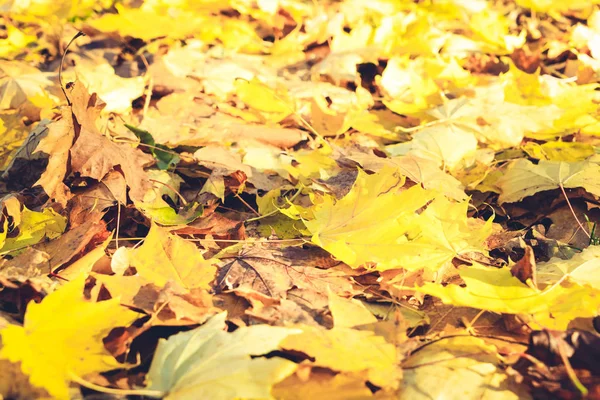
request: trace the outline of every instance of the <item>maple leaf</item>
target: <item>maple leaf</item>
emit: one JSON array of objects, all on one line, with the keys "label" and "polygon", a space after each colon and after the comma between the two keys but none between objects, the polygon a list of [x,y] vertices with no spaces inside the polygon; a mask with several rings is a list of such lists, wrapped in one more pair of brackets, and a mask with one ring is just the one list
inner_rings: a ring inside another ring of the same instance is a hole
[{"label": "maple leaf", "polygon": [[297,400],[303,400],[307,399],[318,400],[361,400],[373,398],[373,394],[362,379],[358,376],[350,374],[335,374],[325,371],[319,371],[313,369],[307,377],[298,373],[292,375],[276,385],[273,389],[273,394],[276,399]]},{"label": "maple leaf", "polygon": [[265,354],[277,349],[278,344],[291,334],[299,332],[298,330],[264,325],[249,327],[241,327],[232,333],[224,332],[226,313],[221,313],[211,318],[206,324],[191,331],[181,333],[171,336],[168,340],[160,339],[146,379],[150,382],[147,389],[160,391],[166,395],[165,399],[182,399],[215,398],[224,399],[247,398],[269,398],[272,385],[280,381],[292,373],[297,367],[293,362],[278,357],[270,358],[251,357]]},{"label": "maple leaf", "polygon": [[399,114],[414,114],[425,110],[441,103],[440,89],[433,80],[433,79],[425,76],[416,68],[415,63],[411,63],[408,55],[403,57],[390,59],[386,68],[383,72],[378,83],[387,93],[393,99],[385,102],[386,106],[393,111]]},{"label": "maple leaf", "polygon": [[391,168],[370,177],[360,171],[354,186],[349,193],[336,203],[331,197],[325,197],[323,202],[313,209],[314,219],[305,221],[308,230],[313,234],[312,241],[351,266],[357,267],[370,261],[378,263],[381,268],[396,266],[396,249],[392,248],[398,244],[398,238],[406,231],[406,227],[399,221],[401,217],[411,215],[433,198],[434,194],[416,186],[399,194],[395,193],[404,183],[404,178]]},{"label": "maple leaf", "polygon": [[530,157],[542,160],[563,162],[572,162],[583,161],[595,154],[593,146],[584,143],[572,142],[560,142],[547,142],[540,145],[540,144],[533,142],[527,142],[522,148]]},{"label": "maple leaf", "polygon": [[[203,208],[197,203],[183,203],[177,210],[170,205],[175,204],[180,200],[178,192],[180,185],[184,181],[178,175],[164,171],[148,170],[147,175],[153,183],[152,189],[145,193],[142,201],[135,201],[136,208],[156,223],[165,226],[189,224],[203,214]],[[168,197],[172,201],[169,205],[164,196]]]},{"label": "maple leaf", "polygon": [[329,308],[334,319],[334,327],[351,328],[361,325],[367,325],[377,322],[377,318],[359,301],[355,299],[345,299],[339,296],[338,296],[329,289]]},{"label": "maple leaf", "polygon": [[272,89],[268,86],[256,78],[249,81],[242,79],[235,80],[235,92],[238,98],[244,102],[251,110],[259,115],[262,121],[267,121],[275,123],[280,122],[294,112],[294,107],[285,91]]},{"label": "maple leaf", "polygon": [[39,304],[29,302],[25,316],[24,326],[11,325],[0,330],[3,346],[0,352],[0,358],[7,359],[13,363],[21,362],[22,371],[28,375],[32,384],[46,389],[54,398],[63,399],[69,398],[68,390],[70,382],[92,372],[102,372],[121,366],[104,347],[102,340],[115,326],[127,326],[137,318],[138,314],[120,306],[118,299],[109,300],[96,303],[85,300],[82,294],[86,275],[82,275],[46,297]]},{"label": "maple leaf", "polygon": [[477,141],[476,137],[472,132],[452,126],[442,126],[444,125],[425,128],[414,134],[412,140],[408,142],[388,146],[387,149],[392,155],[408,155],[434,161],[443,168],[447,168],[451,170],[455,169],[461,162],[465,158],[473,155],[477,148]]},{"label": "maple leaf", "polygon": [[500,177],[496,183],[501,190],[498,202],[503,203],[515,202],[541,191],[563,188],[574,188],[581,187],[593,194],[600,196],[600,184],[597,179],[600,169],[599,165],[589,161],[571,162],[541,161],[536,165],[526,159],[519,159],[509,165],[504,175]]},{"label": "maple leaf", "polygon": [[62,112],[62,119],[46,125],[44,129],[39,136],[32,136],[39,141],[35,147],[35,150],[31,153],[34,158],[38,152],[42,157],[47,155],[48,161],[45,169],[39,178],[33,185],[42,187],[50,199],[56,201],[65,207],[71,195],[68,188],[63,182],[66,176],[69,155],[69,151],[75,138],[75,134],[72,114],[69,109]]},{"label": "maple leaf", "polygon": [[119,144],[110,140],[99,132],[95,125],[95,121],[105,104],[94,94],[90,96],[82,84],[75,81],[69,94],[73,107],[73,113],[78,123],[81,127],[79,134],[70,150],[72,171],[79,173],[83,176],[92,178],[100,181],[112,170],[116,167],[120,167],[130,188],[130,197],[134,200],[141,200],[151,184],[144,172],[144,167],[151,165],[153,161],[152,156],[146,154],[141,151],[126,144]]},{"label": "maple leaf", "polygon": [[522,7],[529,8],[536,11],[548,13],[554,16],[560,17],[560,13],[565,11],[583,9],[591,5],[600,3],[598,0],[577,0],[566,3],[562,3],[549,0],[515,0],[517,4]]},{"label": "maple leaf", "polygon": [[[20,204],[16,197],[10,196],[2,200],[3,207],[8,209],[8,214],[14,219],[12,231],[16,233],[15,235],[4,239],[0,250],[4,252],[19,249],[36,244],[45,238],[52,239],[61,235],[64,231],[66,227],[66,219],[50,208],[46,208],[41,212],[32,211]],[[4,235],[7,233],[5,228]]]},{"label": "maple leaf", "polygon": [[[377,264],[376,268],[382,270],[400,267],[413,270],[423,268],[436,270],[462,252],[471,251],[483,251],[483,241],[491,232],[491,220],[475,231],[465,216],[468,202],[453,204],[435,192],[423,189],[418,185],[397,193],[405,178],[392,168],[386,166],[376,174],[369,176],[360,172],[350,192],[336,203],[331,197],[325,197],[322,202],[312,207],[314,218],[303,221],[312,235],[312,241],[355,269],[370,262]],[[420,215],[415,212],[433,200],[427,209]]]},{"label": "maple leaf", "polygon": [[475,305],[483,309],[501,313],[527,315],[532,316],[530,325],[546,327],[551,326],[555,329],[565,329],[570,321],[578,317],[591,317],[595,316],[600,305],[600,291],[589,286],[574,284],[564,286],[559,282],[541,291],[528,286],[513,276],[508,268],[496,269],[476,264],[463,269],[458,272],[466,284],[466,288],[455,285],[442,286],[432,283],[427,283],[414,289],[422,293],[438,297],[446,304],[469,307]]},{"label": "maple leaf", "polygon": [[201,252],[194,243],[185,240],[175,235],[170,234],[168,230],[161,228],[153,223],[142,245],[130,253],[130,263],[137,271],[139,275],[161,287],[171,279],[181,286],[188,288],[209,288],[209,284],[214,278],[216,269],[211,260],[205,260]]},{"label": "maple leaf", "polygon": [[9,56],[14,56],[25,49],[30,44],[36,42],[36,36],[34,35],[28,34],[28,30],[21,30],[11,24],[7,24],[6,29],[7,35],[6,39],[0,40],[0,57],[5,58],[9,58]]},{"label": "maple leaf", "polygon": [[132,101],[139,97],[143,94],[145,83],[143,77],[124,78],[116,75],[112,66],[107,63],[90,65],[78,65],[77,70],[77,80],[84,83],[90,93],[96,93],[107,104],[103,111],[104,113],[126,113],[131,111]]},{"label": "maple leaf", "polygon": [[237,79],[240,78],[249,82],[257,75],[266,80],[277,75],[276,69],[265,63],[262,57],[254,55],[231,53],[224,58],[222,54],[214,54],[204,49],[205,43],[197,41],[189,41],[187,46],[170,50],[168,54],[162,59],[167,69],[177,77],[181,78],[191,76],[202,80],[205,93],[214,94],[218,99],[225,101],[229,95],[235,92]]},{"label": "maple leaf", "polygon": [[99,18],[89,21],[88,24],[99,31],[108,33],[115,32],[124,37],[128,36],[138,38],[144,40],[150,40],[165,36],[182,38],[191,34],[199,30],[205,19],[194,15],[190,13],[182,13],[178,16],[187,22],[182,24],[167,15],[163,15],[147,11],[142,9],[129,8],[117,3],[115,7],[119,14],[105,14]]},{"label": "maple leaf", "polygon": [[441,340],[417,351],[403,363],[404,373],[403,385],[396,398],[407,398],[421,400],[444,397],[470,399],[482,398],[489,399],[497,398],[507,400],[532,399],[527,390],[522,386],[516,384],[504,371],[503,360],[495,346],[486,344],[484,340],[473,337],[456,337]]},{"label": "maple leaf", "polygon": [[378,386],[386,388],[397,388],[401,372],[397,365],[398,356],[394,345],[387,343],[383,337],[375,335],[373,332],[337,327],[330,330],[314,327],[304,327],[302,333],[289,336],[279,345],[284,349],[298,351],[308,355],[315,360],[308,363],[310,365],[326,368],[336,371],[358,373],[364,374],[363,378]]},{"label": "maple leaf", "polygon": [[544,285],[552,285],[567,277],[572,281],[582,285],[588,284],[596,289],[600,289],[600,275],[598,271],[600,267],[600,247],[596,246],[590,246],[567,260],[554,257],[546,262],[541,262],[536,264],[536,270],[538,278],[538,283]]},{"label": "maple leaf", "polygon": [[435,190],[454,200],[461,201],[466,200],[467,196],[464,190],[462,183],[451,175],[441,170],[435,161],[413,155],[397,157],[392,159],[393,163],[397,165],[405,176],[415,182],[422,184],[425,189]]},{"label": "maple leaf", "polygon": [[0,144],[0,170],[6,171],[11,162],[14,162],[17,151],[21,144],[27,137],[28,129],[22,122],[19,113],[15,111],[7,111],[0,113],[0,135],[1,139]]},{"label": "maple leaf", "polygon": [[49,79],[53,74],[40,72],[37,68],[32,67],[25,63],[12,61],[0,61],[0,110],[17,108],[31,98],[37,96],[44,96],[45,89],[53,83]]}]

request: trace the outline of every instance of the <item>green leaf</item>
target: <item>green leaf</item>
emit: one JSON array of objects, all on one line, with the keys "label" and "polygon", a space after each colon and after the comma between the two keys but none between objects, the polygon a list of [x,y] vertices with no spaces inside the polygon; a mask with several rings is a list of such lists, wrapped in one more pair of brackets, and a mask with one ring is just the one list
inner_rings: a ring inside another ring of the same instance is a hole
[{"label": "green leaf", "polygon": [[157,161],[157,165],[159,169],[164,170],[168,169],[172,165],[176,165],[180,161],[180,157],[172,152],[167,146],[156,143],[152,135],[147,131],[140,129],[128,124],[124,125],[139,138],[141,143],[151,146],[150,149],[151,153]]},{"label": "green leaf", "polygon": [[[46,208],[41,212],[32,211],[23,206],[21,213],[14,221],[17,222],[6,239],[3,246],[0,251],[5,252],[24,248],[38,243],[45,238],[50,239],[54,239],[60,236],[65,230],[67,223],[66,219],[50,208]],[[6,208],[6,201],[17,202],[16,198],[12,197],[4,201]],[[2,235],[6,235],[6,231]]]}]

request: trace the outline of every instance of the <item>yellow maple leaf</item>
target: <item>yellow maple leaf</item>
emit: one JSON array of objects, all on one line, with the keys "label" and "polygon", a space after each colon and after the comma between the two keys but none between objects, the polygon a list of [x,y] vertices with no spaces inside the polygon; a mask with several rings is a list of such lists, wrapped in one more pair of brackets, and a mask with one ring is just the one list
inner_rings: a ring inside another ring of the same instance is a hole
[{"label": "yellow maple leaf", "polygon": [[517,4],[522,7],[529,8],[535,11],[548,13],[556,17],[560,17],[560,13],[570,10],[577,10],[592,6],[592,5],[600,3],[598,0],[577,0],[565,2],[553,0],[516,0]]},{"label": "yellow maple leaf", "polygon": [[14,13],[38,17],[46,19],[64,19],[77,16],[82,17],[92,12],[94,9],[107,8],[111,6],[111,0],[15,0],[8,3],[12,3],[10,11]]},{"label": "yellow maple leaf", "polygon": [[527,142],[522,148],[529,156],[540,160],[573,162],[582,161],[595,154],[594,147],[591,145],[586,143],[572,142],[552,141],[541,144],[534,142]]},{"label": "yellow maple leaf", "polygon": [[492,217],[485,222],[475,219],[466,217],[469,205],[469,201],[453,202],[441,196],[434,199],[422,213],[415,217],[412,228],[407,232],[408,241],[404,243],[399,247],[401,266],[406,269],[413,270],[424,268],[434,271],[449,263],[455,257],[465,253],[472,252],[487,253],[484,244],[485,239],[492,233]]},{"label": "yellow maple leaf", "polygon": [[537,278],[538,285],[551,285],[567,277],[572,281],[576,282],[582,285],[588,284],[596,289],[600,290],[600,274],[598,273],[600,269],[600,246],[591,246],[578,253],[568,260],[565,260],[555,256],[546,262],[540,262],[536,264]]},{"label": "yellow maple leaf", "polygon": [[466,158],[473,155],[477,149],[477,140],[475,134],[458,126],[448,125],[438,125],[424,128],[413,135],[412,141],[387,146],[387,150],[393,155],[409,155],[433,161],[443,168],[453,170]]},{"label": "yellow maple leaf", "polygon": [[517,314],[531,317],[530,325],[537,328],[565,329],[570,321],[579,317],[592,317],[596,315],[600,306],[600,291],[589,286],[572,283],[563,285],[559,282],[542,290],[538,290],[523,283],[513,276],[509,268],[496,269],[476,264],[462,269],[458,272],[466,284],[466,288],[456,285],[442,286],[436,283],[426,283],[422,286],[413,288],[419,292],[438,297],[446,304],[458,306],[473,307],[500,313]]},{"label": "yellow maple leaf", "polygon": [[21,120],[22,117],[15,111],[5,111],[0,113],[0,170],[6,171],[8,167],[22,142],[25,140],[28,134],[29,128],[24,125]]},{"label": "yellow maple leaf", "polygon": [[50,78],[52,74],[40,72],[37,68],[31,66],[25,63],[16,61],[6,61],[0,60],[0,109],[15,109],[26,102],[30,98],[37,96],[45,96],[47,93],[45,89],[53,84]]},{"label": "yellow maple leaf", "polygon": [[503,361],[495,346],[486,344],[484,340],[473,337],[454,337],[435,342],[417,352],[402,364],[405,369],[403,385],[397,398],[402,399],[420,400],[446,398],[475,399],[496,399],[509,400],[532,399],[525,387],[512,384],[508,375],[504,372]]},{"label": "yellow maple leaf", "polygon": [[20,52],[26,49],[28,45],[36,41],[36,36],[27,34],[27,31],[23,31],[14,26],[9,24],[6,27],[7,36],[6,39],[0,39],[0,57],[5,58],[12,57],[16,55]]},{"label": "yellow maple leaf", "polygon": [[145,85],[144,78],[139,76],[138,77],[124,78],[116,75],[112,66],[107,63],[93,64],[78,65],[76,69],[77,78],[82,81],[90,93],[97,93],[106,104],[102,112],[109,113],[125,113],[130,111],[132,107],[132,101],[142,95],[144,90]]},{"label": "yellow maple leaf", "polygon": [[[306,226],[313,235],[311,241],[354,268],[375,262],[378,271],[400,267],[412,270],[426,268],[435,271],[461,253],[468,251],[484,251],[483,241],[491,232],[491,221],[480,227],[475,226],[475,221],[466,218],[467,202],[453,203],[434,191],[424,189],[417,185],[399,192],[405,178],[394,168],[386,166],[376,174],[370,175],[360,172],[350,192],[336,203],[331,196],[322,197],[322,202],[313,206],[311,218],[304,221]],[[416,211],[430,203],[428,208],[419,215]]]},{"label": "yellow maple leaf", "polygon": [[589,161],[571,162],[541,161],[536,165],[525,159],[519,159],[510,164],[504,175],[495,184],[502,190],[498,199],[498,203],[515,202],[541,191],[556,189],[560,187],[567,188],[583,187],[587,191],[598,196],[600,192],[600,184],[597,178],[600,173],[600,165]]},{"label": "yellow maple leaf", "polygon": [[68,399],[69,382],[90,373],[111,370],[121,365],[105,349],[102,340],[112,328],[130,325],[139,315],[119,305],[119,300],[115,299],[94,303],[86,300],[83,295],[85,275],[81,276],[60,288],[43,299],[41,303],[29,302],[25,316],[24,326],[10,325],[0,331],[3,347],[0,351],[0,358],[16,363],[20,361],[23,372],[29,376],[32,384],[46,389],[55,399]]},{"label": "yellow maple leaf", "polygon": [[[99,18],[88,22],[91,26],[100,31],[105,33],[116,32],[123,37],[129,36],[141,39],[147,41],[165,36],[172,38],[182,38],[195,33],[199,31],[204,19],[196,15],[182,11],[178,13],[177,19],[165,14],[160,14],[140,9],[128,8],[120,4],[115,4],[118,14],[105,14]],[[185,24],[180,22],[185,20]]]},{"label": "yellow maple leaf", "polygon": [[196,288],[208,289],[215,275],[216,269],[211,260],[205,260],[201,252],[193,242],[186,241],[178,236],[169,233],[169,231],[153,223],[147,236],[140,247],[132,251],[130,258],[130,263],[137,271],[139,275],[160,287],[164,286],[171,279],[181,286],[189,289]]},{"label": "yellow maple leaf", "polygon": [[400,58],[394,58],[390,59],[386,68],[378,81],[378,83],[392,99],[383,102],[387,107],[398,114],[415,114],[440,104],[441,102],[440,89],[436,84],[433,79],[424,74],[420,73],[419,69],[415,69],[416,65],[409,60],[409,56],[405,56]]},{"label": "yellow maple leaf", "polygon": [[287,172],[294,178],[299,180],[305,184],[310,185],[311,179],[318,178],[326,179],[332,176],[339,168],[333,157],[331,148],[327,147],[323,147],[316,150],[300,150],[293,153],[292,156],[282,156],[283,159],[292,159],[297,162],[292,165],[292,162],[283,165]]},{"label": "yellow maple leaf", "polygon": [[397,364],[398,356],[395,346],[386,342],[384,338],[376,335],[372,332],[338,327],[329,330],[313,327],[303,327],[303,333],[289,336],[279,345],[284,349],[298,351],[306,354],[315,359],[309,365],[328,368],[334,371],[364,373],[364,379],[378,386],[388,388],[397,388],[401,375],[401,371]]},{"label": "yellow maple leaf", "polygon": [[328,286],[328,305],[334,319],[334,323],[336,327],[351,328],[362,325],[372,324],[377,322],[377,318],[358,300],[354,299],[347,299],[336,295]]},{"label": "yellow maple leaf", "polygon": [[376,262],[380,268],[392,268],[398,266],[398,256],[397,247],[400,239],[407,230],[406,221],[417,210],[425,205],[436,195],[432,192],[426,191],[419,186],[415,186],[398,194],[398,189],[405,183],[405,178],[392,168],[388,167],[371,176],[361,171],[349,193],[336,203],[331,196],[324,197],[323,202],[314,207],[314,219],[304,223],[313,235],[312,241],[352,267],[358,267],[369,262]]},{"label": "yellow maple leaf", "polygon": [[280,122],[295,111],[292,101],[284,90],[274,90],[255,77],[249,81],[242,79],[235,80],[235,92],[238,98],[244,102],[251,110],[261,116],[263,121],[267,121],[275,123]]},{"label": "yellow maple leaf", "polygon": [[467,197],[462,184],[459,180],[440,169],[436,162],[426,158],[421,158],[412,154],[406,156],[396,157],[392,158],[393,162],[399,167],[401,172],[407,177],[413,181],[421,184],[426,189],[435,190],[443,194],[447,197],[459,201],[465,201]]},{"label": "yellow maple leaf", "polygon": [[341,373],[335,374],[329,371],[317,369],[312,369],[309,376],[302,374],[305,370],[299,369],[298,373],[292,375],[281,382],[274,386],[272,393],[276,399],[295,400],[304,400],[308,399],[315,400],[365,400],[375,397],[359,374],[345,374]]}]

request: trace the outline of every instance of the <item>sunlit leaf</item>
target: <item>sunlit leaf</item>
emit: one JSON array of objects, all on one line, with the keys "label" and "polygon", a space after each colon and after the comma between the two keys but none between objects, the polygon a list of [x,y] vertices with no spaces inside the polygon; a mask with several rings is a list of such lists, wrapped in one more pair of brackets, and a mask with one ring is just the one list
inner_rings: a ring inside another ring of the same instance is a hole
[{"label": "sunlit leaf", "polygon": [[161,338],[147,376],[149,383],[148,388],[162,392],[166,395],[166,399],[233,398],[269,398],[272,385],[284,379],[296,369],[296,363],[277,357],[272,358],[256,357],[277,349],[278,344],[288,336],[297,332],[297,330],[264,325],[240,328],[231,333],[225,332],[225,312],[212,318],[204,325],[193,330],[172,336],[167,340]]},{"label": "sunlit leaf", "polygon": [[93,372],[107,371],[122,366],[106,350],[102,341],[112,328],[119,326],[129,326],[139,315],[119,305],[119,299],[113,299],[95,303],[85,299],[83,293],[85,274],[81,276],[44,298],[41,303],[29,302],[25,316],[24,326],[10,325],[0,331],[3,346],[0,352],[0,358],[7,359],[12,362],[21,362],[21,368],[30,378],[32,384],[46,389],[53,397],[63,399],[69,398],[68,392],[69,382]]}]

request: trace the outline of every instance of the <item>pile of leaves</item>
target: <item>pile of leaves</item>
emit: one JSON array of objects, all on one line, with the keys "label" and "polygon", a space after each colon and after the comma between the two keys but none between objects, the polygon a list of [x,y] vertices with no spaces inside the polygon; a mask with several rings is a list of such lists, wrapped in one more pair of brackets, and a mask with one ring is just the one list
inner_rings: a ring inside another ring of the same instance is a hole
[{"label": "pile of leaves", "polygon": [[77,398],[126,395],[178,399],[454,399],[600,398],[599,352],[600,249],[595,227],[600,218],[600,9],[598,0],[561,1],[237,0],[51,0],[10,1],[0,4],[0,163],[1,175],[0,262],[0,396],[7,398]]}]

